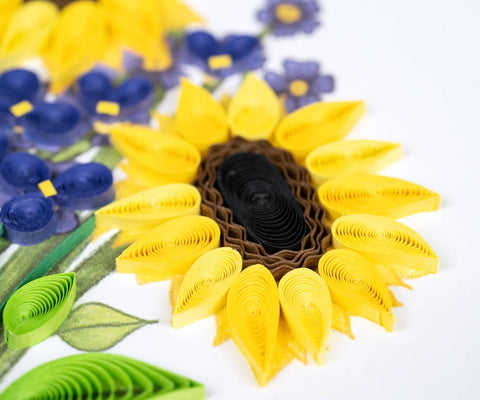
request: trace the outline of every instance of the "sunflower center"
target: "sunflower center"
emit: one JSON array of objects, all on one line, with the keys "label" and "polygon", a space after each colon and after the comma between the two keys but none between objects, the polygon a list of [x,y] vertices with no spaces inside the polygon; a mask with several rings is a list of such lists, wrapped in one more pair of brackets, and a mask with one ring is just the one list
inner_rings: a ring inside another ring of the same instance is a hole
[{"label": "sunflower center", "polygon": [[297,22],[301,19],[302,15],[302,11],[297,5],[286,3],[284,3],[277,6],[275,10],[275,14],[278,19],[282,22],[286,24],[292,24]]},{"label": "sunflower center", "polygon": [[293,81],[289,84],[289,90],[292,95],[297,97],[301,97],[305,95],[308,92],[309,86],[307,82],[303,80],[298,79]]}]

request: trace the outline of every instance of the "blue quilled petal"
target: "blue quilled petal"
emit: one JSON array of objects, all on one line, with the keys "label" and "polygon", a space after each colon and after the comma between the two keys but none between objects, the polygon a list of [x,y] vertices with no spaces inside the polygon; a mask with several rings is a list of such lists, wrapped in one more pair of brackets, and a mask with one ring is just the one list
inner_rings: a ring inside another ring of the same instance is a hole
[{"label": "blue quilled petal", "polygon": [[96,106],[99,100],[108,100],[112,94],[112,83],[110,79],[105,73],[94,71],[84,75],[78,79],[77,84],[79,95],[79,99],[82,105],[86,108],[89,113],[94,114],[96,111]]},{"label": "blue quilled petal", "polygon": [[117,87],[114,92],[113,97],[113,101],[119,103],[122,109],[129,107],[135,106],[152,96],[153,92],[153,86],[152,82],[148,79],[141,77],[133,77],[126,80]]},{"label": "blue quilled petal", "polygon": [[113,177],[111,171],[103,165],[98,163],[87,163],[78,165],[71,168],[60,174],[53,182],[58,194],[54,198],[57,205],[76,210],[85,210],[96,209],[109,203],[115,198],[115,191],[113,183]]},{"label": "blue quilled petal", "polygon": [[25,246],[32,245],[42,242],[52,236],[56,228],[56,221],[53,202],[50,198],[46,198],[39,193],[32,193],[14,197],[3,205],[1,211],[1,218],[4,228],[4,236],[11,242]]},{"label": "blue quilled petal", "polygon": [[24,130],[25,137],[34,143],[46,146],[67,146],[74,143],[87,132],[88,128],[87,124],[82,119],[79,110],[74,106],[68,103],[59,101],[52,103],[46,103],[44,102],[36,104],[33,110],[21,118],[21,124]]},{"label": "blue quilled petal", "polygon": [[258,39],[254,36],[242,35],[232,35],[226,38],[225,37],[223,48],[225,54],[229,54],[234,61],[237,61],[247,56],[254,50],[258,47],[259,43]]},{"label": "blue quilled petal", "polygon": [[9,150],[9,141],[7,135],[6,135],[0,131],[0,162],[5,157]]},{"label": "blue quilled petal", "polygon": [[0,99],[11,105],[18,103],[24,100],[34,102],[40,88],[40,83],[36,75],[30,71],[23,69],[13,69],[7,71],[0,75]]},{"label": "blue quilled petal", "polygon": [[186,35],[185,43],[190,52],[202,59],[206,60],[210,57],[214,55],[218,54],[219,48],[219,44],[215,38],[209,33],[204,31],[194,31],[196,32],[191,32]]},{"label": "blue quilled petal", "polygon": [[37,184],[50,178],[50,171],[48,165],[40,158],[32,154],[18,152],[9,154],[5,157],[0,165],[0,187],[2,191],[11,195],[17,195],[31,192],[38,191]]},{"label": "blue quilled petal", "polygon": [[8,135],[12,133],[16,123],[16,119],[12,113],[10,112],[9,107],[6,103],[0,100],[0,133],[2,133]]}]

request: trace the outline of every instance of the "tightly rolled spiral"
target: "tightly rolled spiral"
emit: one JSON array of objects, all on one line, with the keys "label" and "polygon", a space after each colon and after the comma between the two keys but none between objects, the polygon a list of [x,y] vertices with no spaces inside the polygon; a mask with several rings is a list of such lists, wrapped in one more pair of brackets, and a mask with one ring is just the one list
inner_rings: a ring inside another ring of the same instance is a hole
[{"label": "tightly rolled spiral", "polygon": [[125,400],[168,399],[202,400],[206,397],[203,385],[184,377],[171,372],[129,357],[104,353],[88,353],[69,356],[48,362],[33,369],[12,383],[0,396],[0,400],[25,400],[29,399],[48,400],[87,399],[103,399],[108,400],[121,399]]},{"label": "tightly rolled spiral", "polygon": [[104,73],[97,71],[92,71],[81,76],[76,83],[77,89],[77,93],[79,100],[82,105],[90,114],[94,114],[96,111],[97,103],[102,100],[109,100],[111,95],[112,85],[110,78]]},{"label": "tightly rolled spiral", "polygon": [[[194,146],[178,136],[158,132],[150,128],[139,125],[133,125],[125,123],[113,126],[111,130],[111,138],[113,146],[135,167],[133,173],[137,172],[134,178],[150,187],[168,183],[176,183],[180,182],[189,183],[195,178],[201,158],[199,151]],[[130,176],[130,170],[125,170]]]},{"label": "tightly rolled spiral", "polygon": [[228,121],[234,135],[243,137],[250,140],[267,139],[271,137],[272,133],[280,118],[280,105],[277,96],[267,83],[259,78],[253,73],[249,73],[231,101],[229,106],[228,117]]},{"label": "tightly rolled spiral", "polygon": [[242,269],[242,258],[239,252],[229,247],[220,247],[204,254],[196,260],[186,274],[181,284],[177,294],[172,317],[172,324],[174,328],[179,328],[214,314],[225,306],[227,293],[230,287],[238,277]]},{"label": "tightly rolled spiral", "polygon": [[31,192],[38,191],[38,183],[50,179],[50,170],[46,162],[34,155],[27,153],[17,152],[6,155],[0,165],[0,187],[3,192],[9,195],[13,196]]},{"label": "tightly rolled spiral", "polygon": [[139,76],[134,76],[124,81],[113,91],[112,100],[116,102],[120,105],[122,112],[124,112],[133,107],[137,107],[142,103],[149,103],[145,105],[148,109],[153,101],[153,94],[154,88],[152,83],[149,79]]},{"label": "tightly rolled spiral", "polygon": [[318,269],[320,275],[326,283],[331,293],[332,301],[353,315],[360,316],[382,326],[388,331],[393,331],[394,318],[392,310],[392,301],[387,286],[372,264],[360,254],[350,250],[342,249],[336,249],[328,252],[320,259]]},{"label": "tightly rolled spiral", "polygon": [[320,145],[342,139],[353,127],[360,118],[365,113],[365,104],[361,101],[352,101],[350,102],[318,102],[301,108],[285,117],[280,123],[275,132],[275,143],[280,147],[289,150],[293,155],[297,162],[303,165],[306,157],[311,151]]},{"label": "tightly rolled spiral", "polygon": [[176,115],[176,127],[179,136],[196,146],[202,155],[205,155],[211,145],[226,142],[229,136],[226,113],[221,104],[214,100],[211,94],[205,89],[192,84],[189,80],[183,79],[181,83],[181,91],[180,98]]},{"label": "tightly rolled spiral", "polygon": [[66,102],[57,101],[53,103],[48,103],[44,102],[35,104],[33,110],[21,118],[21,125],[24,131],[25,137],[36,144],[47,147],[54,147],[71,145],[88,132],[88,126],[82,119],[79,110],[74,106]]},{"label": "tightly rolled spiral", "polygon": [[186,273],[196,259],[205,253],[219,246],[220,236],[220,230],[216,222],[205,216],[184,216],[169,220],[143,235],[131,245],[116,259],[117,271],[123,273],[134,273],[143,282],[169,279],[177,275],[182,275]]},{"label": "tightly rolled spiral", "polygon": [[343,215],[363,213],[399,218],[426,211],[433,211],[438,209],[440,204],[440,195],[424,187],[410,182],[395,178],[370,174],[356,174],[329,180],[319,187],[318,194],[319,200],[326,209],[329,217],[332,221]]},{"label": "tightly rolled spiral", "polygon": [[227,205],[232,211],[235,218],[246,229],[249,239],[263,246],[268,255],[284,250],[299,251],[303,239],[307,233],[308,229],[301,207],[295,198],[293,192],[276,166],[268,160],[265,156],[252,153],[237,153],[223,161],[218,170],[217,185]]},{"label": "tightly rolled spiral", "polygon": [[16,104],[22,101],[34,102],[38,97],[40,90],[40,83],[36,74],[26,69],[11,69],[0,74],[0,100],[10,105]]},{"label": "tightly rolled spiral", "polygon": [[74,273],[63,273],[43,277],[27,283],[15,292],[9,299],[6,304],[3,315],[5,340],[9,348],[20,349],[32,346],[46,339],[56,331],[67,317],[74,303],[76,296],[76,278]]},{"label": "tightly rolled spiral", "polygon": [[111,202],[115,196],[115,189],[113,183],[113,177],[111,172],[107,167],[102,164],[92,162],[92,163],[81,164],[71,167],[54,179],[53,184],[57,192],[57,194],[54,199],[57,205],[76,210],[90,210],[99,208]]},{"label": "tightly rolled spiral", "polygon": [[429,245],[417,232],[405,225],[388,217],[369,215],[354,215],[343,216],[336,220],[332,226],[333,248],[350,249],[360,253],[375,264],[393,267],[400,276],[407,278],[414,277],[415,273],[437,273],[439,258]]},{"label": "tightly rolled spiral", "polygon": [[193,186],[189,184],[179,183],[173,183],[159,186],[155,188],[142,191],[112,203],[96,211],[96,221],[97,227],[103,230],[116,229],[125,230],[131,239],[136,239],[141,234],[154,228],[160,224],[170,219],[186,215],[198,215],[200,212],[201,197],[199,191]]},{"label": "tightly rolled spiral", "polygon": [[264,386],[271,377],[271,364],[275,346],[279,322],[280,311],[277,285],[270,271],[261,265],[254,265],[243,270],[239,277],[230,288],[227,299],[227,313],[233,341],[248,361],[259,385]]},{"label": "tightly rolled spiral", "polygon": [[34,245],[42,242],[52,236],[56,229],[57,221],[55,214],[53,201],[49,198],[46,198],[39,193],[30,193],[28,194],[13,197],[2,206],[0,215],[4,230],[4,235],[6,239],[13,243],[25,246]]},{"label": "tightly rolled spiral", "polygon": [[332,304],[329,290],[324,280],[320,277],[318,273],[306,268],[300,268],[291,271],[284,275],[280,281],[278,286],[279,298],[283,313],[292,332],[296,340],[303,348],[307,352],[311,355],[317,364],[322,365],[330,334],[332,323]]},{"label": "tightly rolled spiral", "polygon": [[314,185],[319,186],[327,180],[333,178],[361,172],[366,173],[374,173],[379,171],[388,165],[398,160],[402,157],[402,148],[401,144],[374,140],[350,140],[348,141],[337,141],[319,146],[309,153],[306,159],[306,166],[312,178]]}]

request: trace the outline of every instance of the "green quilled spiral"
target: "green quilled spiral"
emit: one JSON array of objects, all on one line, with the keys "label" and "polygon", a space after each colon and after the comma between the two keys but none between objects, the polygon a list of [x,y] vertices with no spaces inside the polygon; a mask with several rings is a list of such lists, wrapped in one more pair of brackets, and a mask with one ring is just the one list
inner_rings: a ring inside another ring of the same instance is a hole
[{"label": "green quilled spiral", "polygon": [[133,399],[140,400],[151,399],[174,400],[201,400],[205,398],[205,393],[203,385],[152,365],[124,356],[102,353],[87,353],[61,358],[39,366],[21,377],[10,385],[0,396],[0,400],[60,400],[64,399],[107,400],[119,399],[126,400]]},{"label": "green quilled spiral", "polygon": [[76,278],[74,273],[63,273],[43,277],[35,280],[23,286],[14,293],[7,302],[3,314],[5,340],[9,348],[20,349],[32,346],[46,339],[56,331],[67,317],[74,303],[76,296]]}]

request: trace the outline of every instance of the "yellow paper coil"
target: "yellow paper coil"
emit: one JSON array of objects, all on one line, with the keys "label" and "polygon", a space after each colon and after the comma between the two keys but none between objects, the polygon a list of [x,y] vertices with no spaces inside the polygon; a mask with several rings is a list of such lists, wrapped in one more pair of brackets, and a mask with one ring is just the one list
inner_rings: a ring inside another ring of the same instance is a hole
[{"label": "yellow paper coil", "polygon": [[316,363],[320,365],[324,364],[324,357],[327,346],[332,324],[332,305],[329,290],[326,284],[318,274],[307,268],[300,268],[291,271],[284,275],[280,281],[278,288],[281,307],[286,320],[296,340],[313,358]]},{"label": "yellow paper coil", "polygon": [[417,233],[407,226],[390,218],[371,215],[349,215],[337,219],[332,226],[333,247],[337,249],[350,249],[360,253],[375,264],[392,267],[399,276],[409,278],[425,275],[427,273],[436,273],[438,269],[438,257],[426,241]]},{"label": "yellow paper coil", "polygon": [[149,127],[125,123],[112,126],[111,131],[111,137],[112,143],[122,155],[128,159],[131,167],[123,168],[127,174],[131,173],[148,187],[157,186],[162,184],[180,182],[188,183],[194,180],[201,158],[199,151],[191,144],[179,137],[170,134],[157,132]]},{"label": "yellow paper coil", "polygon": [[319,186],[327,180],[336,177],[357,173],[374,173],[379,171],[388,165],[398,160],[402,157],[402,148],[401,144],[396,143],[372,140],[353,140],[349,141],[337,141],[325,144],[318,147],[308,154],[306,161],[306,166],[311,176],[315,186]]},{"label": "yellow paper coil", "polygon": [[133,242],[140,235],[154,228],[167,220],[178,217],[188,215],[198,215],[200,211],[201,196],[198,190],[194,186],[182,183],[176,184],[167,184],[151,189],[145,190],[114,202],[96,211],[96,224],[98,229],[105,231],[112,229],[118,229],[124,231]]},{"label": "yellow paper coil", "polygon": [[121,273],[135,273],[142,283],[168,279],[178,275],[184,275],[196,259],[205,253],[219,246],[220,236],[220,229],[216,222],[208,217],[200,216],[184,216],[169,220],[143,235],[131,245],[116,259],[117,271]]},{"label": "yellow paper coil", "polygon": [[260,386],[264,386],[271,377],[271,364],[274,353],[279,321],[280,309],[277,285],[270,271],[262,265],[257,264],[246,268],[232,286],[228,294],[227,303],[227,312],[232,338],[241,352],[247,359]]},{"label": "yellow paper coil", "polygon": [[186,79],[182,79],[181,86],[181,91],[176,118],[176,129],[179,136],[196,146],[201,153],[205,155],[211,145],[225,142],[229,138],[226,112],[222,106],[214,100],[210,93],[206,90],[193,84]]},{"label": "yellow paper coil", "polygon": [[388,289],[372,264],[360,254],[350,250],[342,249],[330,250],[320,259],[318,267],[319,273],[329,287],[333,301],[352,315],[360,316],[382,326],[388,331],[393,331],[394,318],[392,310],[392,303]]},{"label": "yellow paper coil", "polygon": [[225,306],[227,293],[230,287],[240,274],[242,267],[243,260],[239,252],[229,247],[220,247],[204,254],[195,261],[185,276],[176,295],[175,305],[173,309],[172,324],[174,328],[179,328],[207,317],[214,314]]},{"label": "yellow paper coil", "polygon": [[341,139],[349,132],[364,113],[365,106],[363,101],[352,101],[350,102],[319,102],[303,107],[296,111],[286,116],[280,123],[275,133],[275,142],[278,146],[289,150],[293,155],[297,162],[303,165],[306,157],[311,151],[320,145]]},{"label": "yellow paper coil", "polygon": [[387,216],[393,218],[400,218],[421,212],[437,210],[440,204],[440,195],[422,186],[396,178],[367,174],[356,174],[329,180],[319,187],[318,196],[321,203],[327,210],[329,219],[333,221],[343,215],[363,213]]},{"label": "yellow paper coil", "polygon": [[271,135],[280,117],[280,104],[276,95],[267,83],[259,78],[253,73],[249,73],[238,90],[235,95],[231,100],[228,112],[228,119],[233,135],[241,136],[250,140],[268,139]]}]

